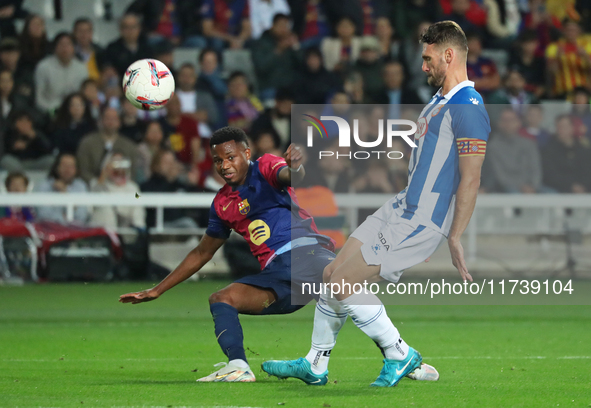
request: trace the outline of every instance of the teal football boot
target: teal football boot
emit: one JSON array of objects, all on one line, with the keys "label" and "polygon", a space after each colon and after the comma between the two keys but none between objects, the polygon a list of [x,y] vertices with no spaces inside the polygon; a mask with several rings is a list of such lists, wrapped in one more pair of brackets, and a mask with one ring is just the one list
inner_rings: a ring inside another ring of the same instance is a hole
[{"label": "teal football boot", "polygon": [[371,386],[380,387],[391,387],[396,386],[401,379],[410,373],[414,372],[416,369],[421,367],[422,359],[421,355],[411,347],[409,347],[408,356],[403,360],[394,360],[384,359],[384,365],[376,381],[371,384]]},{"label": "teal football boot", "polygon": [[309,385],[325,385],[328,381],[328,370],[321,375],[317,375],[312,372],[310,363],[304,358],[300,358],[296,360],[273,360],[262,362],[261,369],[270,375],[275,376],[280,379],[291,378],[297,378]]}]

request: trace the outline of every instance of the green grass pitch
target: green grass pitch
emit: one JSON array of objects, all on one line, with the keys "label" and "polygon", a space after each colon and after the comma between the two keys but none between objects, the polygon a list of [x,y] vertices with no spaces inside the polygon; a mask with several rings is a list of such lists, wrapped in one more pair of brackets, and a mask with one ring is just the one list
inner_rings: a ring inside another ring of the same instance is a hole
[{"label": "green grass pitch", "polygon": [[293,358],[305,355],[309,346],[314,308],[310,306],[289,316],[242,316],[248,357],[257,377],[255,384],[197,384],[195,380],[212,372],[214,364],[225,360],[215,340],[207,299],[209,294],[227,283],[216,281],[182,284],[154,302],[138,305],[124,305],[117,302],[119,294],[146,288],[146,284],[33,285],[21,287],[0,287],[0,407],[120,407],[124,406],[197,407],[467,407],[591,407],[591,306],[388,306],[389,315],[407,342],[422,353],[425,361],[437,367],[442,377],[436,384],[403,379],[396,388],[376,389],[369,386],[381,369],[381,356],[374,344],[349,321],[342,330],[331,358],[329,384],[323,387],[312,387],[296,380],[279,381],[260,372],[259,365],[264,359]]}]

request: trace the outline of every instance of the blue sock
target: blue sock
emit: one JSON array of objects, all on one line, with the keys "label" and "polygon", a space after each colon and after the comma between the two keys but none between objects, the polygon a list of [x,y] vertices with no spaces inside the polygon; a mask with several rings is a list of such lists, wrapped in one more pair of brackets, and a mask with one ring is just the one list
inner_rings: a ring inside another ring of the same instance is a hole
[{"label": "blue sock", "polygon": [[243,331],[238,317],[238,313],[237,309],[225,303],[211,303],[210,308],[214,321],[215,329],[215,334],[219,344],[224,354],[228,357],[229,361],[239,359],[247,361],[243,345]]}]

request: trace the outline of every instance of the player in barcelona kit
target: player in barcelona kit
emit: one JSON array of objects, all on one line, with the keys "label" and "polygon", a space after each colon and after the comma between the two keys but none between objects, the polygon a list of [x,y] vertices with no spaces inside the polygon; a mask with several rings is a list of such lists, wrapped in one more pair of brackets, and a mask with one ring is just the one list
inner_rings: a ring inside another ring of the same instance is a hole
[{"label": "player in barcelona kit", "polygon": [[[287,150],[283,158],[267,154],[255,161],[250,161],[251,153],[245,133],[241,129],[227,127],[218,130],[213,134],[210,143],[214,163],[217,171],[226,181],[226,185],[219,190],[212,203],[208,227],[199,245],[189,253],[176,269],[154,288],[121,296],[120,301],[124,303],[140,303],[156,299],[165,292],[200,270],[223,244],[233,230],[244,237],[261,266],[261,272],[238,280],[210,296],[209,301],[215,327],[215,336],[229,362],[226,366],[208,376],[197,380],[201,382],[254,382],[255,377],[247,362],[243,345],[243,331],[238,317],[239,313],[258,315],[291,313],[301,308],[301,305],[292,305],[292,275],[302,282],[321,282],[323,270],[334,258],[334,242],[329,238],[318,233],[313,219],[305,210],[299,207],[292,186],[304,178],[301,151],[292,145]],[[292,257],[299,260],[292,265]]]},{"label": "player in barcelona kit", "polygon": [[446,238],[454,265],[464,281],[472,279],[466,267],[460,238],[467,226],[473,212],[480,182],[480,175],[490,128],[490,122],[481,97],[467,77],[466,58],[468,49],[465,34],[455,22],[443,21],[430,26],[421,37],[423,48],[423,71],[427,74],[429,85],[441,88],[423,110],[418,118],[415,140],[417,147],[413,149],[409,163],[409,183],[406,189],[387,202],[353,232],[338,255],[324,271],[323,282],[340,285],[340,291],[321,295],[315,313],[311,348],[306,357],[295,360],[264,362],[262,368],[269,374],[282,378],[295,377],[309,384],[321,384],[326,382],[330,352],[336,344],[337,334],[349,315],[353,322],[379,346],[384,356],[382,371],[371,386],[386,387],[395,386],[404,376],[426,380],[437,380],[440,376],[433,367],[422,364],[422,356],[404,341],[388,316],[379,298],[371,293],[352,293],[351,289],[355,283],[373,282],[381,278],[396,283],[404,270],[428,259]]}]

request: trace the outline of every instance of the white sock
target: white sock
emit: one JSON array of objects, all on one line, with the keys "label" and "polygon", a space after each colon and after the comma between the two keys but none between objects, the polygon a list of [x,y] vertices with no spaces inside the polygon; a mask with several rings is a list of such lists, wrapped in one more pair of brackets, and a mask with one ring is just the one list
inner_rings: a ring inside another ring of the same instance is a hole
[{"label": "white sock", "polygon": [[236,359],[229,361],[228,365],[233,365],[242,368],[246,369],[250,369],[249,364],[245,361],[241,359]]},{"label": "white sock", "polygon": [[385,358],[393,360],[403,360],[408,356],[409,347],[401,338],[399,332],[388,317],[385,308],[377,296],[369,293],[363,294],[354,294],[340,302],[343,308],[352,318],[353,322],[379,346]]},{"label": "white sock", "polygon": [[347,314],[342,308],[339,302],[335,299],[323,294],[318,301],[315,312],[314,323],[314,327],[312,337],[312,346],[305,359],[310,363],[313,374],[321,375],[327,370],[331,351],[335,347],[337,335],[347,319]]}]

